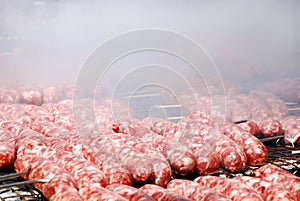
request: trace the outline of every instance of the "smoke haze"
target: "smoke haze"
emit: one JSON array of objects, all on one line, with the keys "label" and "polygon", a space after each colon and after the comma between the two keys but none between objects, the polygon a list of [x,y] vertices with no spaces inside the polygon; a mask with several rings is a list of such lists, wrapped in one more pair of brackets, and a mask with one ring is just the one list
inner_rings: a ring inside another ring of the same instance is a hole
[{"label": "smoke haze", "polygon": [[[81,66],[90,53],[102,43],[115,35],[136,29],[147,28],[160,28],[175,31],[185,35],[198,43],[208,52],[215,62],[223,78],[247,86],[254,86],[257,82],[292,76],[299,76],[300,72],[300,27],[300,19],[299,14],[300,2],[295,0],[279,1],[198,1],[194,0],[154,1],[141,0],[123,1],[103,1],[89,0],[85,1],[57,0],[33,0],[29,1],[23,0],[0,0],[0,29],[1,33],[0,44],[0,64],[2,80],[28,82],[26,81],[41,82],[74,81],[79,72]],[[130,65],[156,63],[164,62],[167,58],[156,56],[142,56],[137,59],[141,61],[129,63]],[[111,70],[112,75],[119,72]],[[172,64],[176,68],[176,64]]]}]

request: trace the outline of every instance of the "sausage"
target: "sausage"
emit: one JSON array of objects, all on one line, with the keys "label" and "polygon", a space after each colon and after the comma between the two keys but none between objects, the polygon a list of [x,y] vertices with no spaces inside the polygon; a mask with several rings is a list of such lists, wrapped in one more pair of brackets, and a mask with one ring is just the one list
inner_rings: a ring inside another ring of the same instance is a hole
[{"label": "sausage", "polygon": [[[220,163],[216,153],[214,150],[213,144],[216,142],[212,142],[214,134],[215,131],[211,132],[210,131],[211,126],[204,126],[209,129],[205,131],[201,130],[199,131],[205,135],[200,134],[198,133],[199,129],[186,129],[179,134],[179,141],[187,145],[193,154],[194,155],[197,166],[197,172],[200,174],[210,174],[215,172],[219,169]],[[206,135],[203,133],[207,133]]]},{"label": "sausage", "polygon": [[36,155],[40,157],[44,157],[56,163],[70,173],[76,182],[79,188],[89,185],[93,183],[97,183],[105,187],[108,183],[107,179],[103,173],[97,168],[84,159],[78,157],[72,153],[61,150],[57,150],[43,145],[39,145],[35,146],[32,144],[32,140],[24,140],[24,141],[18,150],[18,154],[27,154]]},{"label": "sausage", "polygon": [[207,187],[203,186],[196,182],[188,180],[180,179],[174,179],[169,182],[167,186],[167,190],[180,194],[192,200],[204,200],[206,201],[211,200],[211,201],[215,200],[224,201],[222,200],[230,201],[231,199],[223,194],[217,192]]},{"label": "sausage", "polygon": [[293,195],[298,199],[296,200],[300,200],[300,187],[299,182],[300,184],[300,178],[292,174],[287,171],[272,164],[267,164],[263,166],[256,170],[256,174],[255,177],[266,180],[273,183],[277,185],[281,185],[282,186],[293,193]]},{"label": "sausage", "polygon": [[261,132],[259,127],[255,122],[251,120],[248,120],[245,122],[237,124],[239,127],[253,135],[253,136],[258,137],[259,137]]},{"label": "sausage", "polygon": [[241,147],[234,141],[227,137],[228,136],[221,135],[219,139],[216,142],[216,153],[220,162],[220,163],[225,169],[230,171],[233,172],[237,172],[242,170],[246,167],[247,157],[245,153]]},{"label": "sausage", "polygon": [[[15,146],[17,141],[18,136],[13,132],[12,133],[9,129],[8,131],[7,128],[10,128],[10,124],[14,122],[9,122],[9,125],[5,123],[3,125],[2,123],[4,122],[0,122],[0,141],[8,141],[14,144]],[[4,128],[1,127],[6,127]],[[12,128],[11,130],[13,130]]]},{"label": "sausage", "polygon": [[104,174],[108,179],[108,183],[111,184],[117,183],[120,184],[132,185],[132,175],[129,171],[129,170],[124,167],[121,163],[115,156],[108,153],[98,152],[94,154],[95,159],[94,163]]},{"label": "sausage", "polygon": [[179,174],[185,175],[195,171],[196,167],[196,163],[195,158],[188,147],[182,143],[177,141],[172,140],[174,139],[164,137],[160,135],[154,133],[150,133],[146,135],[141,139],[147,143],[151,144],[151,147],[155,148],[157,150],[162,152],[164,156],[168,159],[169,163],[174,170],[175,171]]},{"label": "sausage", "polygon": [[42,94],[39,90],[33,89],[27,88],[29,89],[24,89],[21,94],[21,96],[23,100],[24,103],[28,104],[41,105],[43,100]]},{"label": "sausage", "polygon": [[[152,174],[152,162],[150,158],[145,154],[144,154],[134,147],[123,142],[127,140],[125,134],[120,134],[122,135],[103,136],[101,140],[101,138],[99,138],[100,142],[99,140],[97,144],[98,147],[102,140],[102,143],[105,148],[105,150],[115,155],[126,168],[127,169],[131,172],[133,177],[136,182],[141,183],[145,182],[149,180]],[[107,144],[111,144],[108,147]]]},{"label": "sausage", "polygon": [[165,186],[171,177],[172,173],[172,170],[167,160],[163,154],[162,153],[140,139],[129,135],[119,133],[115,133],[107,136],[113,144],[123,144],[134,147],[135,148],[139,151],[147,156],[151,160],[152,168],[153,172],[152,173],[151,179],[154,183],[158,185]]},{"label": "sausage", "polygon": [[269,118],[262,120],[259,127],[260,127],[262,137],[271,137],[281,135],[283,134],[282,126],[280,122],[278,120],[270,118]]},{"label": "sausage", "polygon": [[50,197],[49,201],[62,201],[66,200],[71,201],[83,201],[83,200],[76,189],[69,186],[64,185],[60,185],[56,190],[55,194]]},{"label": "sausage", "polygon": [[246,119],[250,119],[250,115],[248,110],[246,108],[243,103],[237,100],[236,98],[232,97],[227,100],[227,120],[233,122]]},{"label": "sausage", "polygon": [[43,91],[43,102],[46,103],[56,103],[60,101],[62,97],[62,94],[60,90],[55,87],[51,86],[44,88]]},{"label": "sausage", "polygon": [[64,185],[69,186],[75,188],[78,186],[77,185],[73,178],[62,168],[53,162],[45,158],[32,155],[26,155],[18,154],[17,158],[14,164],[14,168],[17,172],[24,171],[25,169],[30,167],[30,171],[21,177],[27,180],[28,179],[50,179],[50,182],[44,183],[38,183],[32,184],[41,190],[46,198],[49,199],[55,193],[59,186]]},{"label": "sausage", "polygon": [[236,201],[242,201],[246,200],[253,201],[263,201],[264,199],[254,190],[246,185],[247,184],[239,183],[238,181],[215,176],[199,176],[201,177],[197,177],[194,181],[202,185],[212,189],[229,197],[231,200]]},{"label": "sausage", "polygon": [[20,95],[18,91],[11,88],[5,87],[6,88],[1,88],[0,91],[0,103],[19,103],[20,101]]},{"label": "sausage", "polygon": [[191,153],[189,148],[183,144],[179,142],[175,141],[169,141],[165,151],[166,158],[170,161],[170,164],[178,174],[185,175],[192,173],[196,169],[197,165],[196,159],[192,153]]},{"label": "sausage", "polygon": [[165,186],[171,178],[172,174],[172,170],[170,164],[162,153],[158,151],[153,148],[149,147],[150,146],[146,143],[139,143],[134,146],[138,149],[138,150],[145,154],[151,159],[152,165],[152,171],[153,169],[151,181],[155,184],[162,186]]},{"label": "sausage", "polygon": [[264,200],[269,201],[283,201],[281,200],[288,201],[295,201],[297,200],[295,196],[289,191],[281,186],[282,185],[277,185],[264,179],[246,176],[239,176],[232,179],[240,183],[241,182],[245,184],[260,194]]},{"label": "sausage", "polygon": [[172,137],[176,134],[178,127],[177,129],[177,124],[174,123],[166,120],[157,120],[151,124],[150,129],[152,131],[160,135],[167,137],[174,138]]},{"label": "sausage", "polygon": [[11,166],[14,162],[16,157],[16,149],[15,144],[11,143],[13,142],[5,141],[0,139],[0,168],[3,168]]},{"label": "sausage", "polygon": [[107,189],[127,199],[131,201],[153,201],[155,200],[143,191],[141,189],[135,188],[134,187],[122,184],[113,184],[111,185],[106,186],[106,190]]},{"label": "sausage", "polygon": [[273,117],[280,118],[281,118],[288,115],[288,110],[287,106],[284,101],[279,98],[279,97],[269,92],[260,90],[254,90],[249,93],[249,94],[256,97],[265,102]]},{"label": "sausage", "polygon": [[150,131],[143,122],[137,120],[133,120],[134,119],[130,120],[125,120],[119,121],[113,124],[112,130],[117,133],[129,134],[130,135],[137,137],[141,137],[148,133],[150,133]]},{"label": "sausage", "polygon": [[246,131],[231,123],[225,122],[223,127],[222,129],[222,133],[226,136],[227,136],[238,144],[243,149],[246,154],[247,158],[247,164],[253,165],[254,166],[259,165],[263,165],[266,163],[268,156],[268,152],[266,148],[261,141]]},{"label": "sausage", "polygon": [[129,200],[111,191],[100,186],[96,184],[92,184],[92,185],[79,189],[79,193],[83,199],[83,200],[88,201],[127,201]]},{"label": "sausage", "polygon": [[240,94],[235,96],[236,99],[243,103],[247,111],[251,114],[251,118],[250,119],[254,120],[254,121],[269,117],[271,116],[271,112],[270,110],[262,100],[257,97],[253,95]]},{"label": "sausage", "polygon": [[109,179],[109,184],[118,183],[120,183],[130,185],[132,184],[132,175],[130,172],[120,161],[114,154],[114,152],[110,152],[113,148],[113,147],[109,141],[104,137],[102,140],[102,138],[98,138],[94,140],[88,141],[88,145],[92,152],[92,156],[87,157],[88,154],[84,154],[83,157],[90,161],[92,163],[96,165]]},{"label": "sausage", "polygon": [[10,131],[15,136],[12,136],[12,139],[16,140],[16,136],[20,134],[25,128],[26,130],[26,127],[12,120],[7,120],[5,121],[1,121],[0,124],[0,128]]},{"label": "sausage", "polygon": [[147,184],[139,188],[147,194],[151,196],[154,200],[159,201],[191,201],[191,199],[189,199],[180,194],[176,193],[175,193],[157,185],[153,184]]},{"label": "sausage", "polygon": [[286,117],[281,119],[281,123],[284,131],[284,140],[286,144],[296,145],[300,145],[300,117],[296,116],[288,116]]}]

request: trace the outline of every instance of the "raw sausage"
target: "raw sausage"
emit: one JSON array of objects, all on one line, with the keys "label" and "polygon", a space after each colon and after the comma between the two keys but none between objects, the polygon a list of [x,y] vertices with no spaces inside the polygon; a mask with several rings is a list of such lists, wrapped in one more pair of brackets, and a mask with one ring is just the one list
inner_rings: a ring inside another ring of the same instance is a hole
[{"label": "raw sausage", "polygon": [[264,200],[257,192],[246,185],[235,180],[214,176],[199,176],[201,177],[197,177],[194,181],[202,185],[212,189],[229,197],[234,201],[243,201],[247,200],[252,201],[262,201]]},{"label": "raw sausage", "polygon": [[247,159],[245,152],[242,149],[237,143],[226,136],[222,135],[221,135],[219,139],[216,142],[216,153],[221,164],[225,169],[230,171],[232,172],[236,172],[240,171],[244,169],[246,165]]},{"label": "raw sausage", "polygon": [[169,182],[167,186],[167,190],[180,194],[192,200],[197,200],[212,201],[216,200],[223,201],[230,201],[231,199],[223,194],[217,192],[207,187],[203,186],[196,182],[188,180],[180,179],[174,179]]},{"label": "raw sausage", "polygon": [[191,200],[187,198],[180,194],[176,193],[175,193],[164,188],[156,185],[154,184],[147,184],[139,188],[142,190],[153,198],[154,200],[159,201],[191,201]]},{"label": "raw sausage", "polygon": [[281,186],[282,185],[277,185],[264,179],[246,176],[241,176],[233,178],[233,180],[244,183],[252,189],[256,191],[262,196],[264,200],[269,201],[283,201],[281,200],[288,201],[295,201],[297,200],[295,196],[289,191]]},{"label": "raw sausage", "polygon": [[272,164],[267,164],[263,166],[256,170],[256,177],[269,181],[277,185],[281,185],[282,186],[293,193],[298,200],[300,200],[300,178],[292,174],[287,171]]},{"label": "raw sausage", "polygon": [[80,189],[79,192],[79,193],[84,200],[87,201],[127,201],[129,200],[109,190],[99,186],[99,185],[94,184]]},{"label": "raw sausage", "polygon": [[155,200],[143,191],[141,189],[135,188],[134,187],[122,184],[113,184],[111,185],[106,186],[106,190],[107,189],[127,199],[131,201],[153,201]]},{"label": "raw sausage", "polygon": [[247,163],[254,166],[259,165],[264,165],[266,162],[268,158],[268,152],[266,148],[261,141],[246,131],[231,123],[225,122],[222,131],[223,134],[227,136],[239,144],[246,154],[247,158]]},{"label": "raw sausage", "polygon": [[262,137],[271,137],[275,136],[282,135],[283,132],[281,123],[278,120],[270,118],[269,118],[262,120],[259,127],[260,127]]}]

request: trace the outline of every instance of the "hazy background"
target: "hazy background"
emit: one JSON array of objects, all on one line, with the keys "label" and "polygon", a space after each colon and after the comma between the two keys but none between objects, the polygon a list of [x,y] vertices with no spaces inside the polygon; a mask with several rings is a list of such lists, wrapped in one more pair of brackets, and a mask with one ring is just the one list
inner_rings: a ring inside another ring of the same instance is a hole
[{"label": "hazy background", "polygon": [[[246,86],[252,86],[259,81],[271,80],[279,77],[300,76],[300,70],[300,1],[295,0],[245,1],[213,1],[179,0],[154,1],[146,0],[117,1],[75,0],[35,0],[0,0],[0,65],[2,81],[39,82],[71,81],[75,80],[84,61],[95,48],[114,35],[140,28],[161,28],[176,31],[185,35],[198,42],[210,55],[216,63],[223,77]],[[143,57],[145,64],[153,62],[154,57]]]}]

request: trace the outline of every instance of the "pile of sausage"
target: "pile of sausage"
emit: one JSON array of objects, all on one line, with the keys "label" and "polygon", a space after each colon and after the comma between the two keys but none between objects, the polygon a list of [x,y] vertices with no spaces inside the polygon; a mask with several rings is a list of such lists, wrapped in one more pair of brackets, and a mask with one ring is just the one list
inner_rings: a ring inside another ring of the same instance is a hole
[{"label": "pile of sausage", "polygon": [[[295,116],[289,115],[289,111],[284,101],[272,93],[256,89],[251,91],[248,93],[240,93],[239,91],[235,90],[226,97],[225,107],[226,111],[226,120],[230,122],[236,122],[242,120],[248,120],[247,122],[239,125],[257,137],[262,138],[284,135],[285,143],[293,146],[300,145],[300,137],[299,116]],[[207,113],[210,113],[213,106],[211,106],[211,97],[207,96],[201,96],[195,95],[199,111]],[[220,97],[220,99],[225,99],[225,98]]]},{"label": "pile of sausage", "polygon": [[[54,103],[43,101],[36,104],[26,104],[24,97],[22,103],[0,103],[0,168],[11,166],[18,172],[31,168],[22,178],[27,180],[47,178],[50,182],[34,184],[49,201],[70,200],[88,200],[206,200],[300,200],[300,179],[288,172],[273,165],[267,164],[268,152],[266,148],[256,136],[260,135],[269,136],[285,133],[299,129],[298,117],[282,116],[281,120],[271,119],[267,116],[258,123],[257,118],[237,125],[227,121],[217,122],[206,112],[192,112],[177,123],[155,118],[147,118],[140,120],[131,118],[114,121],[112,113],[108,108],[109,101],[95,107],[97,128],[89,122],[83,122],[81,126],[85,126],[84,133],[80,133],[75,124],[72,109],[72,101],[67,99]],[[258,169],[255,177],[237,177],[232,179],[210,176],[221,167],[230,172],[238,172],[243,170],[247,164],[253,166],[262,166]],[[172,179],[173,172],[184,176],[194,173],[199,176],[194,180]],[[260,110],[253,110],[253,113],[261,114]],[[293,142],[286,141],[295,144],[299,141]]]},{"label": "pile of sausage", "polygon": [[72,98],[73,87],[69,84],[64,84],[60,86],[44,85],[43,86],[30,84],[26,85],[25,84],[21,85],[11,84],[13,85],[1,86],[0,89],[0,103],[22,103],[29,104],[40,105],[44,103],[55,103],[66,98]]},{"label": "pile of sausage", "polygon": [[263,83],[260,87],[261,90],[272,92],[274,94],[281,97],[284,97],[285,100],[299,103],[300,99],[300,96],[298,92],[300,88],[300,79],[298,78],[288,78],[284,79],[280,79],[276,81]]}]

